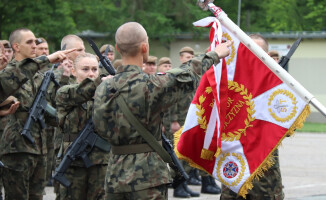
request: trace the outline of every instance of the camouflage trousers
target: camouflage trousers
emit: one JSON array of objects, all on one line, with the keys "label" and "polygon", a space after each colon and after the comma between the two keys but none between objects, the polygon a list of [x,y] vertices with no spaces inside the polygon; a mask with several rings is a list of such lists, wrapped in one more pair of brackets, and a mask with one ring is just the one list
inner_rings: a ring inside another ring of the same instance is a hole
[{"label": "camouflage trousers", "polygon": [[39,200],[43,199],[43,193],[44,185],[46,174],[46,155],[37,155],[25,153],[15,153],[3,155],[1,159],[6,166],[6,168],[3,168],[3,183],[5,191],[5,199],[16,200],[28,199],[29,200]]},{"label": "camouflage trousers", "polygon": [[[269,170],[265,171],[264,176],[259,179],[259,181],[255,180],[254,179],[253,186],[253,187],[246,196],[246,200],[282,200],[284,199],[284,195],[282,187],[282,181],[280,169],[279,165],[278,150],[276,150],[274,154],[275,159],[275,163]],[[226,186],[222,185],[222,192],[220,198],[222,200],[245,200],[245,199],[239,196],[228,188]]]},{"label": "camouflage trousers", "polygon": [[105,195],[105,200],[167,200],[168,198],[168,190],[167,185],[162,185],[155,187],[133,192],[123,193],[110,193],[106,192]]},{"label": "camouflage trousers", "polygon": [[69,167],[65,174],[66,178],[73,184],[68,188],[67,188],[60,184],[60,200],[100,200],[104,199],[104,195],[105,193],[104,188],[104,184],[107,166],[108,165],[94,165],[89,168],[73,166]]},{"label": "camouflage trousers", "polygon": [[52,178],[52,172],[54,164],[53,165],[54,161],[54,128],[52,127],[48,127],[46,128],[47,134],[47,166],[46,177],[45,186],[48,182],[48,180]]}]

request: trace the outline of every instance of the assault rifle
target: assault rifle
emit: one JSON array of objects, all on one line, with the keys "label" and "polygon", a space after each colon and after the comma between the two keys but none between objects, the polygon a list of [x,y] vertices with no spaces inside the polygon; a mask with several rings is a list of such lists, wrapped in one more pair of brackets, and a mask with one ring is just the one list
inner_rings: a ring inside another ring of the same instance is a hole
[{"label": "assault rifle", "polygon": [[42,129],[46,128],[45,127],[44,116],[44,112],[46,111],[55,116],[55,109],[49,105],[46,99],[46,93],[48,89],[50,82],[53,81],[55,85],[59,86],[59,84],[55,79],[54,73],[53,72],[53,68],[55,68],[55,65],[59,65],[59,63],[52,65],[51,70],[45,72],[44,77],[42,83],[34,100],[31,108],[30,108],[28,117],[26,121],[23,129],[21,133],[26,139],[34,145],[35,145],[35,142],[31,134],[30,130],[34,122],[38,121]]},{"label": "assault rifle", "polygon": [[88,121],[83,129],[79,134],[79,135],[74,141],[68,148],[67,151],[59,165],[55,170],[53,177],[54,179],[66,187],[70,187],[71,183],[65,176],[66,171],[72,163],[72,162],[78,158],[81,158],[87,169],[93,165],[93,164],[88,157],[88,155],[92,150],[94,146],[95,146],[104,151],[109,152],[110,148],[107,141],[106,141],[94,133],[94,124],[91,117]]},{"label": "assault rifle", "polygon": [[95,53],[99,58],[102,65],[110,75],[115,75],[116,73],[116,72],[110,61],[107,57],[102,55],[99,50],[95,43],[91,39],[87,37],[86,39],[87,39],[90,45]]},{"label": "assault rifle", "polygon": [[170,164],[170,167],[177,173],[178,173],[175,177],[172,184],[172,187],[175,188],[179,185],[188,180],[189,178],[188,174],[185,171],[182,165],[177,157],[175,153],[172,145],[169,139],[163,134],[162,135],[162,145],[164,148],[169,154],[172,160],[173,164]]}]

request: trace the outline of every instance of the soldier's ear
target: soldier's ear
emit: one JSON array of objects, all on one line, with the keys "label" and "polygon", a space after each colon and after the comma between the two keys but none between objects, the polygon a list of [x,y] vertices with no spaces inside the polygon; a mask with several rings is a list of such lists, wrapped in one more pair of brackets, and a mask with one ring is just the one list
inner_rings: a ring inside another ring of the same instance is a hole
[{"label": "soldier's ear", "polygon": [[142,42],[140,48],[141,48],[141,52],[144,54],[145,54],[149,51],[149,47],[148,43],[146,43]]},{"label": "soldier's ear", "polygon": [[116,43],[115,45],[116,49],[120,54],[120,51]]},{"label": "soldier's ear", "polygon": [[14,51],[15,52],[19,52],[19,44],[17,43],[13,43],[12,47]]}]

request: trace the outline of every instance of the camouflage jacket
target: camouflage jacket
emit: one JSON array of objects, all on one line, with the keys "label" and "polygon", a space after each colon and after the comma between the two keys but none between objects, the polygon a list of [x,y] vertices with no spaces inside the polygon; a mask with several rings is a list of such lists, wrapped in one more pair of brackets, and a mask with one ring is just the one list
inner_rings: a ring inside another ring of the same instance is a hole
[{"label": "camouflage jacket", "polygon": [[[0,93],[1,91],[0,101],[2,101],[11,95],[17,98],[20,103],[20,105],[15,114],[11,117],[6,126],[0,142],[0,154],[14,153],[23,152],[35,154],[47,154],[46,141],[46,134],[37,122],[31,127],[31,134],[36,143],[35,147],[20,134],[23,129],[26,120],[28,116],[28,112],[33,103],[35,97],[37,93],[38,89],[42,82],[44,74],[38,71],[49,64],[49,61],[45,55],[34,59],[25,59],[19,62],[15,60],[13,60],[7,65],[5,69],[0,72]],[[52,82],[49,87],[47,99],[48,98],[49,101],[57,89]]]},{"label": "camouflage jacket", "polygon": [[[84,127],[89,118],[92,117],[93,99],[94,94],[97,86],[101,82],[100,78],[93,80],[87,78],[79,84],[73,84],[64,86],[59,89],[56,96],[57,110],[57,114],[59,122],[59,130],[62,137],[62,142],[63,152],[67,152],[66,151],[69,145],[73,142],[80,132]],[[88,156],[93,164],[107,164],[108,160],[108,153],[103,151],[96,147],[94,147]],[[78,159],[71,164],[74,166],[85,167],[81,159]]]},{"label": "camouflage jacket", "polygon": [[[140,67],[131,65],[117,67],[117,73],[113,78],[102,82],[95,93],[93,117],[96,129],[98,134],[115,146],[146,143],[143,138],[127,120],[118,105],[115,98],[110,98],[117,92],[125,99],[126,103],[132,112],[150,133],[159,141],[161,140],[161,129],[163,113],[172,105],[182,98],[185,93],[189,93],[195,90],[199,83],[200,76],[214,63],[218,63],[219,59],[215,52],[210,52],[201,57],[194,58],[191,62],[169,71],[164,74],[156,75],[148,75],[142,71]],[[106,189],[110,193],[116,193],[137,191],[169,183],[171,178],[167,165],[156,152],[150,152],[146,153],[121,155],[114,155],[110,153],[106,179]]]}]

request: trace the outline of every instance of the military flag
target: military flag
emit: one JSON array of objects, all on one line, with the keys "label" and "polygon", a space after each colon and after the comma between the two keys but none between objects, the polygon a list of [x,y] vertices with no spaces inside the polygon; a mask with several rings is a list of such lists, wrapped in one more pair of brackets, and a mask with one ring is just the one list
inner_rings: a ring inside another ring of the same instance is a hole
[{"label": "military flag", "polygon": [[303,99],[295,93],[285,84],[257,57],[244,45],[240,41],[234,33],[221,25],[215,17],[209,17],[194,23],[197,26],[212,27],[216,40],[211,41],[215,46],[219,41],[228,40],[234,40],[230,50],[230,54],[224,61],[227,67],[227,86],[222,83],[223,75],[220,81],[214,79],[214,82],[220,82],[219,90],[213,92],[213,96],[208,98],[211,93],[201,87],[205,82],[209,83],[211,76],[204,74],[188,112],[183,129],[175,134],[175,151],[179,158],[188,161],[190,165],[207,172],[235,192],[244,197],[252,187],[252,181],[256,178],[263,175],[263,171],[268,169],[273,163],[272,153],[280,144],[285,137],[293,134],[295,129],[301,128],[305,119],[310,112],[309,107]]}]

